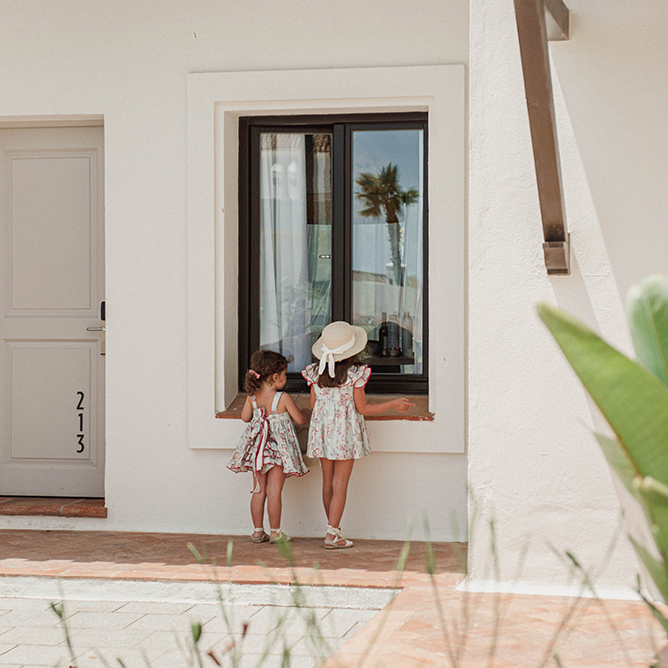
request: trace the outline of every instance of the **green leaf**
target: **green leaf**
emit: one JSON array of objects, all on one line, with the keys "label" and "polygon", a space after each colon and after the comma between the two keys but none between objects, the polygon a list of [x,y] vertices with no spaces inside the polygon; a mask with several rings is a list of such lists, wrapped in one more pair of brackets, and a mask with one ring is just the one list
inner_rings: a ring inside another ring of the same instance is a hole
[{"label": "green leaf", "polygon": [[63,606],[61,602],[61,604],[56,604],[52,602],[50,602],[49,606],[54,613],[61,619],[63,618],[64,612]]},{"label": "green leaf", "polygon": [[226,557],[226,562],[228,567],[232,567],[233,547],[233,540],[229,539],[227,544]]},{"label": "green leaf", "polygon": [[650,476],[643,478],[639,486],[640,491],[651,507],[655,508],[659,508],[663,507],[668,508],[668,487]]},{"label": "green leaf", "polygon": [[638,361],[668,385],[668,277],[659,275],[648,276],[641,284],[632,287],[628,292],[626,304],[628,320],[636,354]]},{"label": "green leaf", "polygon": [[632,462],[620,442],[616,439],[611,439],[595,432],[595,435],[606,459],[628,491],[635,497],[638,498],[638,493],[633,483],[634,479],[637,475]]},{"label": "green leaf", "polygon": [[647,552],[647,550],[634,540],[630,535],[629,538],[635,549],[650,575],[657,588],[661,594],[664,600],[668,600],[668,573],[664,560],[658,561]]},{"label": "green leaf", "polygon": [[643,499],[646,510],[650,516],[651,528],[655,541],[664,560],[668,557],[668,487],[650,477],[645,477],[638,485],[638,490]]},{"label": "green leaf", "polygon": [[188,548],[193,555],[197,561],[198,563],[203,564],[204,560],[202,556],[195,546],[190,542],[188,542],[187,545]]},{"label": "green leaf", "polygon": [[642,592],[638,590],[638,593],[650,609],[653,615],[659,622],[662,626],[665,632],[668,634],[668,620],[652,601],[645,597]]},{"label": "green leaf", "polygon": [[613,348],[576,319],[553,306],[543,303],[538,308],[539,315],[553,335],[579,378],[612,427],[635,470],[642,478],[649,475],[668,485],[668,388],[651,373]]}]

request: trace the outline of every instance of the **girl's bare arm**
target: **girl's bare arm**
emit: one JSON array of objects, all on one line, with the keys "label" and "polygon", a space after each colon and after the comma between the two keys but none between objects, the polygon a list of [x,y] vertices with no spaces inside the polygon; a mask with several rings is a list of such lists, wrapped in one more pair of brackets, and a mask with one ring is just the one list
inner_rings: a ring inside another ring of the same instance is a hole
[{"label": "girl's bare arm", "polygon": [[250,396],[247,396],[246,400],[241,412],[241,420],[247,423],[251,421],[253,413],[252,401]]},{"label": "girl's bare arm", "polygon": [[305,424],[306,419],[299,408],[296,405],[291,397],[287,393],[283,393],[280,399],[279,404],[279,408],[283,405],[292,418],[296,424],[301,425]]},{"label": "girl's bare arm", "polygon": [[393,399],[393,400],[375,404],[368,404],[364,388],[354,388],[354,398],[356,407],[359,413],[365,416],[370,416],[377,415],[391,409],[406,413],[408,409],[415,405],[408,401],[405,397]]},{"label": "girl's bare arm", "polygon": [[310,395],[310,403],[311,409],[314,409],[316,401],[316,395],[314,386],[311,386]]}]

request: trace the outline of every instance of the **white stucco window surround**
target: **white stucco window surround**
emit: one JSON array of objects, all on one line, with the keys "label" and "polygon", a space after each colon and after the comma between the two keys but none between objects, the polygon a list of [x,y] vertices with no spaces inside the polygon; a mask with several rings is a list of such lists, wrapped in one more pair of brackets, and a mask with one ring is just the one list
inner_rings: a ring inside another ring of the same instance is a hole
[{"label": "white stucco window surround", "polygon": [[188,437],[191,448],[233,448],[244,426],[239,420],[216,420],[215,412],[225,410],[237,393],[238,279],[238,121],[241,116],[418,111],[429,112],[429,326],[430,348],[429,371],[429,406],[435,417],[432,422],[384,421],[368,423],[376,451],[464,453],[465,398],[464,275],[466,129],[464,64],[405,67],[212,73],[188,74],[188,304],[189,324]]}]

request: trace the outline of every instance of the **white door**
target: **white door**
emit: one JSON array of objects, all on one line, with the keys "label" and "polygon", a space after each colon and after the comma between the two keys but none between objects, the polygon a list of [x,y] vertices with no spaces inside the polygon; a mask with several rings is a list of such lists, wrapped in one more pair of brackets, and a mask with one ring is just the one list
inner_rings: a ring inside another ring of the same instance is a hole
[{"label": "white door", "polygon": [[0,495],[103,497],[104,493],[104,358],[100,353],[101,332],[88,332],[87,327],[100,327],[100,309],[104,287],[103,128],[99,127],[0,129],[0,377]]}]

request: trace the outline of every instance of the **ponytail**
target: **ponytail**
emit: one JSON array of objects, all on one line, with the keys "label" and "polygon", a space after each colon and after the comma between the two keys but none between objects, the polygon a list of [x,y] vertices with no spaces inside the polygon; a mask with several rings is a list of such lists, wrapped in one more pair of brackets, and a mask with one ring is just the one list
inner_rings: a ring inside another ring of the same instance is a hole
[{"label": "ponytail", "polygon": [[260,374],[252,369],[249,369],[246,373],[244,381],[244,388],[247,394],[253,396],[260,389],[262,382]]}]

